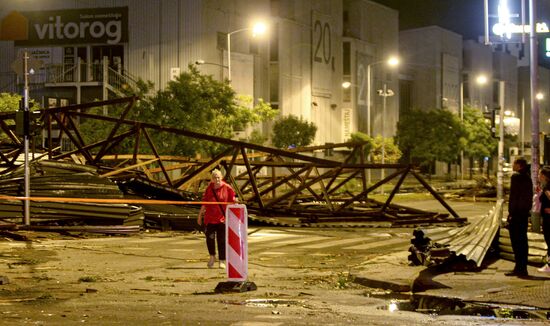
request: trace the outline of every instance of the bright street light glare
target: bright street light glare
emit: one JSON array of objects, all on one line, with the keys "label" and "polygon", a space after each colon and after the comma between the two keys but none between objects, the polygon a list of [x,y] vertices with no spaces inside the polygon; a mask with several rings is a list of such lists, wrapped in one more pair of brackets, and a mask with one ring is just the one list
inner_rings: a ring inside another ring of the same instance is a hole
[{"label": "bright street light glare", "polygon": [[399,59],[396,57],[390,57],[388,61],[388,65],[393,66],[397,66],[399,63]]},{"label": "bright street light glare", "polygon": [[351,88],[351,82],[347,81],[346,81],[342,83],[342,87],[345,89],[349,88],[350,86]]},{"label": "bright street light glare", "polygon": [[266,33],[267,29],[267,25],[263,22],[258,22],[256,23],[255,23],[252,29],[252,34],[254,37],[258,35],[262,35]]},{"label": "bright street light glare", "polygon": [[544,94],[539,92],[539,93],[536,94],[536,99],[539,100],[543,100],[544,98]]},{"label": "bright street light glare", "polygon": [[485,75],[481,75],[476,78],[476,82],[479,84],[486,84],[487,82],[487,77]]}]

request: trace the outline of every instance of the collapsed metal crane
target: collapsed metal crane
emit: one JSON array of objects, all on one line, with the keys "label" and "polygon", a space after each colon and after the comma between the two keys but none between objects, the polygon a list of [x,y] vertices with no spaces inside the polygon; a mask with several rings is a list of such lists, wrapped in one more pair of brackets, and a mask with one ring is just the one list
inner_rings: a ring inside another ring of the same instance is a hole
[{"label": "collapsed metal crane", "polygon": [[[44,140],[41,157],[46,156],[51,160],[71,159],[87,165],[96,166],[101,176],[119,181],[131,179],[174,198],[185,198],[185,192],[198,192],[201,181],[208,179],[209,170],[217,166],[223,167],[228,181],[232,183],[241,201],[245,203],[254,216],[273,219],[292,218],[304,223],[352,221],[388,221],[393,225],[445,222],[462,223],[467,219],[459,217],[445,201],[410,165],[396,164],[368,164],[365,158],[364,143],[349,143],[335,144],[291,150],[285,150],[204,134],[182,129],[161,126],[145,122],[125,119],[138,99],[136,96],[118,99],[39,110]],[[166,133],[173,137],[187,137],[223,145],[223,150],[216,156],[206,159],[160,155],[151,133]],[[408,177],[414,179],[439,202],[450,214],[444,214],[419,210],[393,204],[392,201]],[[0,148],[0,166],[9,171],[18,165],[16,160],[22,152],[22,145],[9,122],[15,118],[15,113],[0,114],[0,127],[11,141]],[[86,143],[77,121],[84,119],[102,122],[109,132],[105,138],[91,143]],[[123,106],[119,117],[88,113],[91,108]],[[386,177],[370,185],[367,181],[367,170],[387,169],[393,171]],[[316,157],[316,152],[344,148],[341,160]],[[385,202],[378,202],[368,197],[382,186],[391,189]],[[116,153],[117,146],[125,141],[132,143],[133,153]],[[61,150],[61,138],[70,143],[71,149]],[[141,153],[144,144],[153,154]],[[356,185],[355,189],[344,189],[351,184]]]}]

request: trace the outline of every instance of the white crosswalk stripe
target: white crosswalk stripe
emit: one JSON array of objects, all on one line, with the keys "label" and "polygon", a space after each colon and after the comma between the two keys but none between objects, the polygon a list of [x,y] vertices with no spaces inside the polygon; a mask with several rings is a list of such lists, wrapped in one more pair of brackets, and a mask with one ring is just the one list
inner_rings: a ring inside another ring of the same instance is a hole
[{"label": "white crosswalk stripe", "polygon": [[364,242],[366,240],[363,238],[353,238],[351,239],[343,239],[325,242],[305,246],[301,246],[301,248],[312,249],[319,249],[338,246],[345,245],[352,243],[360,242]]},{"label": "white crosswalk stripe", "polygon": [[[389,246],[402,249],[407,248],[410,244],[409,234],[399,233],[373,232],[361,237],[346,238],[342,236],[323,236],[316,233],[269,230],[253,230],[248,237],[249,248],[254,250],[257,254],[268,255],[283,255],[286,249],[293,248],[307,250],[314,252],[320,252],[334,248],[341,250],[362,250],[366,251]],[[179,235],[175,237],[158,237],[131,238],[123,237],[117,238],[113,237],[97,239],[76,240],[74,244],[53,240],[48,240],[33,244],[33,248],[52,248],[63,246],[86,248],[94,250],[106,249],[134,251],[161,250],[172,252],[192,252],[204,245],[205,240],[204,235]],[[4,248],[8,250],[27,247],[27,244],[20,242],[0,242],[0,249]]]},{"label": "white crosswalk stripe", "polygon": [[399,238],[394,238],[382,241],[377,241],[365,244],[364,244],[348,247],[343,248],[343,249],[350,250],[364,250],[391,245],[394,244],[401,244],[406,245],[410,244],[410,241],[405,239]]}]

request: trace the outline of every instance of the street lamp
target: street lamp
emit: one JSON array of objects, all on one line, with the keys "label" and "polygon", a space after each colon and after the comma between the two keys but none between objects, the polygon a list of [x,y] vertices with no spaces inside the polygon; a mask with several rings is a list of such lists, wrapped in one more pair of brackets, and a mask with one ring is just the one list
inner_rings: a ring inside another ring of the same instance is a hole
[{"label": "street lamp", "polygon": [[[383,103],[382,124],[382,130],[381,134],[382,138],[382,146],[381,151],[382,149],[381,163],[384,164],[385,162],[385,141],[384,137],[385,131],[385,123],[386,109],[387,97],[389,97],[394,96],[394,92],[390,89],[387,88],[387,84],[385,82],[383,85],[383,89],[377,91],[379,96],[383,97]],[[382,168],[381,173],[381,179],[384,179],[385,175],[385,170],[386,169]],[[383,194],[383,188],[381,188]]]},{"label": "street lamp", "polygon": [[[461,123],[463,123],[464,117],[464,81],[460,81],[460,117]],[[486,84],[488,80],[486,76],[487,75],[481,74],[476,77],[476,84],[481,85],[479,86]],[[460,157],[460,166],[461,178],[463,181],[464,171],[464,152],[465,151],[461,150]],[[481,109],[483,109],[484,108],[483,103],[480,103]]]},{"label": "street lamp", "polygon": [[[396,57],[391,57],[387,60],[384,60],[371,63],[367,65],[367,134],[372,137],[371,132],[371,71],[371,67],[378,64],[385,63],[389,66],[393,67],[399,65],[399,59]],[[382,120],[383,122],[385,117],[384,115]]]},{"label": "street lamp", "polygon": [[201,59],[195,61],[195,65],[213,65],[218,66],[224,68],[228,68],[228,66],[221,64],[211,62],[207,62]]},{"label": "street lamp", "polygon": [[267,26],[264,22],[259,22],[250,27],[240,29],[227,33],[227,51],[228,57],[227,59],[228,77],[230,84],[232,80],[231,75],[231,36],[234,34],[245,31],[252,30],[252,36],[255,37],[256,35],[260,35],[264,34],[267,30]]}]

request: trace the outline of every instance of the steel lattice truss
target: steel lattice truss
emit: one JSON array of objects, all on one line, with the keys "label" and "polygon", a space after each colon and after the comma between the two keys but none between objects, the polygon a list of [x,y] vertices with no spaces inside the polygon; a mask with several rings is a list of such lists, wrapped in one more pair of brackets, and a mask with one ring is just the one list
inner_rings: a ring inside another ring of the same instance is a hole
[{"label": "steel lattice truss", "polygon": [[[86,164],[98,167],[103,176],[116,179],[139,178],[150,185],[175,192],[198,190],[198,184],[209,177],[209,171],[215,167],[223,167],[226,173],[226,179],[234,186],[241,202],[246,203],[249,210],[258,215],[269,217],[292,217],[311,222],[325,221],[386,220],[406,224],[410,221],[423,222],[448,220],[464,222],[443,199],[410,165],[392,164],[367,164],[362,143],[335,144],[291,150],[283,150],[194,132],[187,130],[161,126],[145,122],[125,119],[138,98],[131,97],[120,99],[40,110],[43,132],[47,140],[42,153],[52,160],[59,160],[78,157]],[[214,157],[204,160],[161,155],[151,136],[152,133],[167,133],[174,137],[185,137],[222,144],[225,149]],[[434,196],[451,215],[423,211],[392,204],[393,199],[407,177],[414,179]],[[0,165],[8,170],[16,166],[16,160],[23,151],[22,141],[15,133],[9,122],[15,118],[15,113],[0,114],[0,126],[9,140],[0,150]],[[105,122],[111,128],[106,138],[92,143],[86,143],[77,123],[80,119],[92,119]],[[311,153],[343,147],[350,149],[342,161],[316,157]],[[59,128],[61,135],[70,141],[72,150],[61,152],[59,146],[52,144],[53,125]],[[121,116],[115,117],[88,113],[91,108],[122,106]],[[388,176],[371,185],[367,183],[367,171],[383,168],[391,171]],[[369,194],[383,186],[389,191],[386,202],[379,202],[369,199]],[[115,153],[117,145],[124,141],[133,143],[133,152],[129,154]],[[351,192],[343,188],[353,180],[357,190]],[[152,153],[147,155],[140,153],[144,142]]]}]

